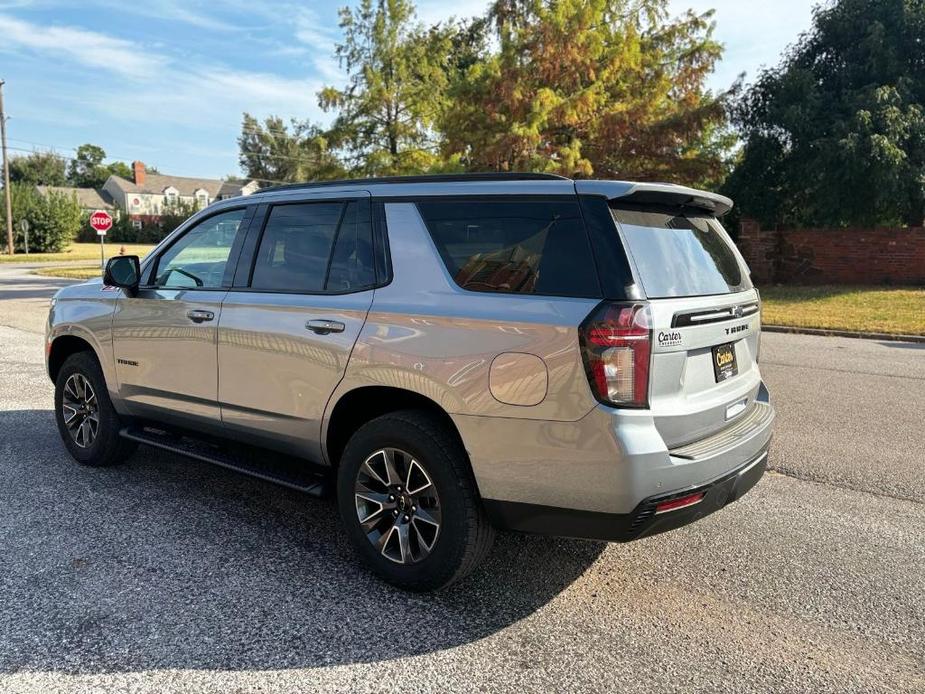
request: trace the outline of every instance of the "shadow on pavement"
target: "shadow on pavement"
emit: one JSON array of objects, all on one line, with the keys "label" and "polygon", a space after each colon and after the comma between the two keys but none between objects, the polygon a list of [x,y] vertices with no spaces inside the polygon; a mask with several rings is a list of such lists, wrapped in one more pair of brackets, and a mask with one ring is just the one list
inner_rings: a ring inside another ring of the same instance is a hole
[{"label": "shadow on pavement", "polygon": [[418,595],[399,592],[373,578],[360,567],[339,528],[333,501],[310,498],[222,470],[142,447],[123,467],[89,469],[73,463],[58,440],[52,413],[45,409],[0,412],[0,553],[6,566],[0,574],[0,672],[53,671],[80,673],[123,672],[169,668],[216,669],[282,669],[385,660],[446,649],[483,638],[533,614],[576,580],[600,555],[605,544],[501,534],[486,565],[477,574],[440,594]]},{"label": "shadow on pavement", "polygon": [[896,341],[889,341],[885,340],[883,341],[879,341],[878,344],[887,347],[899,349],[925,350],[925,343],[904,342]]},{"label": "shadow on pavement", "polygon": [[[71,279],[46,277],[30,274],[26,271],[21,271],[13,275],[7,272],[0,276],[0,300],[21,299],[50,298],[58,289],[77,283]],[[7,269],[0,266],[0,270]]]}]

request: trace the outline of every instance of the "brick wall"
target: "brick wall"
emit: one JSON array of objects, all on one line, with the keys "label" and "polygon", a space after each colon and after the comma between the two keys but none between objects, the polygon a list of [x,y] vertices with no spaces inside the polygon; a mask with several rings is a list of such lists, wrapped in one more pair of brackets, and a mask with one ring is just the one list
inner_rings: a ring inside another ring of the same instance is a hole
[{"label": "brick wall", "polygon": [[925,285],[925,227],[859,229],[855,228],[764,230],[753,220],[744,219],[741,224],[738,245],[752,272],[753,278],[758,285],[773,283],[816,284],[870,284]]}]

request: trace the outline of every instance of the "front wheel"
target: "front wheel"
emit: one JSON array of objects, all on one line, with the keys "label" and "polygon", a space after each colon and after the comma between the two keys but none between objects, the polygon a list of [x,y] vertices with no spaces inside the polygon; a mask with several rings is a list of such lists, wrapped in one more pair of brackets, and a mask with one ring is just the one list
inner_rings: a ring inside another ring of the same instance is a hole
[{"label": "front wheel", "polygon": [[364,425],[352,436],[343,454],[338,474],[338,500],[340,513],[350,539],[360,555],[377,575],[396,586],[409,590],[424,591],[442,588],[462,578],[476,568],[490,549],[494,533],[482,507],[464,450],[454,433],[438,419],[425,412],[403,411],[384,415]]},{"label": "front wheel", "polygon": [[55,393],[55,414],[60,435],[71,456],[79,463],[90,466],[108,466],[122,462],[138,448],[135,442],[122,438],[119,434],[122,425],[109,397],[102,371],[94,355],[88,352],[78,352],[67,358],[57,375]]}]

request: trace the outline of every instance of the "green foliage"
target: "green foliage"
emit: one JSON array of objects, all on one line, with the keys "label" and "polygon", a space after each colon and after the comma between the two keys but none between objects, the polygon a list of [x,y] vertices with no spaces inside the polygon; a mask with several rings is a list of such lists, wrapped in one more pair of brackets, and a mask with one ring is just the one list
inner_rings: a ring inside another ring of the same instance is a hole
[{"label": "green foliage", "polygon": [[[178,199],[172,202],[166,202],[162,209],[160,217],[160,227],[162,234],[162,238],[171,233],[182,223],[200,209],[198,204]],[[140,242],[144,242],[148,239],[139,239]]]},{"label": "green foliage", "polygon": [[[102,163],[106,156],[105,152],[101,147],[91,144],[84,144],[77,148],[75,156],[68,165],[67,174],[68,184],[75,187],[101,188],[110,175],[117,175],[130,180],[132,179],[132,169],[123,162],[116,162],[106,165]],[[148,173],[158,173],[153,167],[148,167]]]},{"label": "green foliage", "polygon": [[[128,180],[133,180],[133,172],[130,166],[124,162],[116,161],[106,166],[107,171],[107,175],[115,175]],[[152,174],[156,174],[159,172],[153,167],[147,167],[147,173]],[[104,184],[106,179],[103,179]]]},{"label": "green foliage", "polygon": [[668,0],[497,0],[489,14],[496,50],[491,50],[453,80],[452,103],[443,117],[444,152],[460,155],[467,168],[478,170],[513,170],[546,171],[573,176],[664,180],[710,186],[722,179],[731,136],[724,130],[724,95],[716,96],[705,90],[705,81],[721,54],[721,46],[712,39],[712,12],[699,15],[689,12],[677,19],[668,19]]},{"label": "green foliage", "polygon": [[335,155],[329,150],[327,138],[319,126],[306,122],[302,123],[292,120],[289,126],[278,116],[267,117],[263,124],[249,114],[244,113],[241,134],[238,139],[240,164],[248,179],[255,179],[262,183],[292,182],[338,178],[344,176],[344,169]]},{"label": "green foliage", "polygon": [[[137,244],[158,243],[171,233],[190,216],[198,210],[197,205],[190,203],[180,202],[171,205],[167,208],[157,221],[143,221],[140,228],[136,227],[135,223],[128,215],[122,214],[114,217],[113,224],[106,237],[106,243],[124,243]],[[85,214],[82,219],[80,231],[76,239],[81,242],[98,242],[96,231],[89,226],[89,214]]]},{"label": "green foliage", "polygon": [[57,186],[67,186],[66,169],[66,159],[52,152],[41,152],[35,151],[27,155],[14,157],[9,160],[10,181],[16,183],[26,183],[34,185]]},{"label": "green foliage", "polygon": [[344,41],[337,46],[336,53],[348,76],[347,88],[326,87],[318,94],[322,108],[338,113],[329,134],[332,145],[343,154],[352,173],[369,176],[413,173],[431,170],[442,165],[438,153],[438,137],[434,130],[438,115],[444,107],[448,85],[447,64],[452,52],[452,32],[437,26],[428,31],[415,18],[414,5],[408,0],[362,0],[356,9],[343,8],[340,12]]},{"label": "green foliage", "polygon": [[925,36],[925,2],[921,0],[842,0],[816,8],[812,30],[802,36],[777,69],[765,71],[735,106],[734,117],[745,142],[738,165],[724,188],[736,201],[743,214],[757,218],[764,226],[796,225],[819,226],[897,224],[921,225],[925,216],[925,70],[922,59]]},{"label": "green foliage", "polygon": [[[29,252],[59,252],[75,239],[80,227],[81,217],[80,208],[75,197],[55,192],[39,195],[32,183],[12,183],[11,187],[12,217],[14,232],[14,247],[17,252],[23,252],[25,248],[25,235],[21,227],[22,220],[26,220],[28,224]],[[0,225],[5,228],[5,207],[0,204]]]},{"label": "green foliage", "polygon": [[101,147],[90,144],[83,144],[77,148],[75,158],[71,160],[68,169],[68,178],[73,186],[80,187],[96,188],[102,186],[108,174],[102,164],[105,157],[105,152]]},{"label": "green foliage", "polygon": [[467,22],[451,20],[427,28],[417,21],[412,0],[360,0],[358,6],[340,10],[343,40],[335,50],[347,78],[345,88],[326,87],[318,94],[321,107],[335,116],[328,131],[294,121],[288,127],[277,117],[261,125],[247,113],[239,142],[242,168],[252,177],[284,181],[352,175],[369,176],[474,170],[550,171],[569,175],[668,180],[715,188],[725,177],[734,136],[726,128],[725,104],[733,91],[717,95],[705,90],[705,81],[721,54],[721,47],[712,37],[712,12],[669,18],[669,0],[497,0],[486,15]]}]

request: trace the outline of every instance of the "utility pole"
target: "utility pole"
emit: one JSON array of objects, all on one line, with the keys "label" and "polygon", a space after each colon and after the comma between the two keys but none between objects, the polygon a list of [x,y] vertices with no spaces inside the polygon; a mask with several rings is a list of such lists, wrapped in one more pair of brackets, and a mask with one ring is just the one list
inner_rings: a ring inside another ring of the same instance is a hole
[{"label": "utility pole", "polygon": [[0,79],[0,140],[2,140],[3,177],[4,185],[5,209],[7,244],[8,253],[12,256],[14,251],[10,182],[7,149],[6,126],[6,118],[3,105],[3,95],[2,88],[5,83],[4,79]]}]

